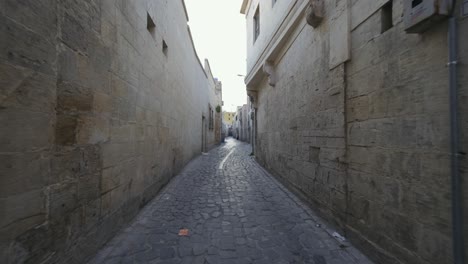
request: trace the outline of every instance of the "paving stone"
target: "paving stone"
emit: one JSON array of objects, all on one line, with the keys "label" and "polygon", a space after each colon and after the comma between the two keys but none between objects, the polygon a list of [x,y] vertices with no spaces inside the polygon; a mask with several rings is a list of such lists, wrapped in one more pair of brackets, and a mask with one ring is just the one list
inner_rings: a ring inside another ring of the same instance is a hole
[{"label": "paving stone", "polygon": [[182,258],[192,255],[192,248],[179,246],[178,251],[180,257]]},{"label": "paving stone", "polygon": [[174,258],[175,254],[175,250],[172,248],[162,248],[160,252],[160,255],[161,259],[169,259]]},{"label": "paving stone", "polygon": [[211,215],[211,216],[216,218],[222,215],[221,214],[221,213],[217,211],[215,213],[214,211]]},{"label": "paving stone", "polygon": [[197,256],[204,254],[207,248],[207,246],[203,244],[194,244],[193,249],[193,253],[196,257]]},{"label": "paving stone", "polygon": [[[236,263],[264,263],[271,264],[278,263],[351,264],[364,263],[360,259],[352,258],[348,251],[358,252],[352,247],[340,248],[340,244],[320,226],[316,226],[318,220],[314,214],[259,166],[250,155],[250,146],[231,139],[225,144],[194,160],[177,176],[169,184],[158,196],[145,207],[130,227],[112,240],[90,263],[101,263],[108,255],[114,263],[205,263],[211,264]],[[221,162],[234,149],[222,170],[218,169]],[[189,229],[189,236],[178,236],[179,229]]]},{"label": "paving stone", "polygon": [[208,249],[208,254],[211,255],[218,255],[219,253],[218,249],[216,247],[212,246]]}]

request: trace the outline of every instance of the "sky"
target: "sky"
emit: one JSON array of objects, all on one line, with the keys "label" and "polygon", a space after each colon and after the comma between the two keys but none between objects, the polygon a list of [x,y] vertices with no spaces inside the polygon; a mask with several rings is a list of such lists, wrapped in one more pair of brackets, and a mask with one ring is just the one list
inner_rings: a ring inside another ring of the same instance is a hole
[{"label": "sky", "polygon": [[185,0],[186,5],[189,17],[189,24],[197,52],[199,57],[202,62],[206,57],[209,61],[214,77],[219,79],[223,85],[223,99],[224,103],[223,110],[228,111],[235,111],[236,107],[247,103],[247,98],[244,81],[244,77],[239,77],[238,74],[245,75],[246,67],[246,34],[245,17],[240,12],[242,0]]}]

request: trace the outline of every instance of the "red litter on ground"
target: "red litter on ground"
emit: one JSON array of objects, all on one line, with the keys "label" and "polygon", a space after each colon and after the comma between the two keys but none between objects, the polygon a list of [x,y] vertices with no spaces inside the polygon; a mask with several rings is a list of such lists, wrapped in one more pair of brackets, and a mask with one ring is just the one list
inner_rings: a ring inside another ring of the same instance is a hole
[{"label": "red litter on ground", "polygon": [[189,232],[189,230],[187,229],[181,229],[178,234],[180,236],[188,236]]}]

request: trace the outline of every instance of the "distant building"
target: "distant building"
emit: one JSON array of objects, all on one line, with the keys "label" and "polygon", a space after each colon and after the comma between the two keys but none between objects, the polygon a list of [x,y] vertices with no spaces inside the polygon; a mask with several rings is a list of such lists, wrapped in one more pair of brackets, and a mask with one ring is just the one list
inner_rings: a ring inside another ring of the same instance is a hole
[{"label": "distant building", "polygon": [[246,142],[250,143],[251,133],[250,111],[250,104],[245,104],[242,106],[237,107],[237,110],[234,117],[233,130],[233,136],[237,139]]},{"label": "distant building", "polygon": [[223,112],[223,122],[231,127],[234,122],[234,119],[236,112]]},{"label": "distant building", "polygon": [[251,127],[250,129],[249,114],[249,106],[246,104],[244,104],[240,110],[240,119],[239,117],[240,125],[240,134],[239,139],[242,141],[250,143],[250,133]]},{"label": "distant building", "polygon": [[208,110],[207,121],[204,129],[209,132],[203,134],[204,147],[205,151],[213,147],[221,142],[223,137],[222,132],[222,107],[223,103],[222,98],[222,83],[218,79],[213,77],[213,76],[209,62],[206,58],[204,67],[209,84],[209,96],[210,102],[208,106]]}]

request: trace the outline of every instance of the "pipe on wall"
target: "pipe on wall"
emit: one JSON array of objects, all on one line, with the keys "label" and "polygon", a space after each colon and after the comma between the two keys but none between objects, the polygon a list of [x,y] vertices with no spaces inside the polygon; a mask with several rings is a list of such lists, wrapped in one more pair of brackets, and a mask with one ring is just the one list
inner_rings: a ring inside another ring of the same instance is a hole
[{"label": "pipe on wall", "polygon": [[463,226],[462,186],[460,170],[460,149],[459,134],[458,111],[458,79],[457,72],[458,50],[458,43],[457,21],[454,12],[456,5],[456,0],[453,0],[452,13],[449,19],[448,41],[449,47],[449,72],[450,78],[449,82],[450,98],[450,108],[451,152],[451,171],[452,205],[452,220],[453,244],[454,264],[464,264],[464,249]]}]

